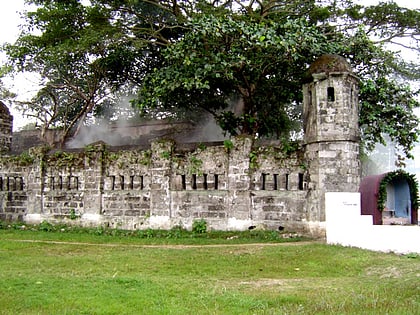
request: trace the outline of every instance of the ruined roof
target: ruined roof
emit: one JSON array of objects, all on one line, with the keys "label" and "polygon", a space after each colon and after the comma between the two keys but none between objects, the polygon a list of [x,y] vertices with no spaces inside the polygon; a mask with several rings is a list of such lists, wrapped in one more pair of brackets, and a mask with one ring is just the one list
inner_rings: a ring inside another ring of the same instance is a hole
[{"label": "ruined roof", "polygon": [[333,72],[346,72],[353,73],[350,65],[345,58],[338,55],[327,54],[321,56],[312,63],[307,71],[310,75],[314,74],[323,73],[327,74]]}]

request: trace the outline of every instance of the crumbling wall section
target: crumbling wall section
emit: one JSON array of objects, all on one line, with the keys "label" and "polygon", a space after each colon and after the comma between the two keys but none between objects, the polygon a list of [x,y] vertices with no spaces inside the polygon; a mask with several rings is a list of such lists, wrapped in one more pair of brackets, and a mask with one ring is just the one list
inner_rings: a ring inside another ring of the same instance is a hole
[{"label": "crumbling wall section", "polygon": [[24,157],[20,158],[0,157],[0,220],[5,221],[23,221],[27,212],[28,197],[27,190],[27,176],[32,160],[26,161]]}]

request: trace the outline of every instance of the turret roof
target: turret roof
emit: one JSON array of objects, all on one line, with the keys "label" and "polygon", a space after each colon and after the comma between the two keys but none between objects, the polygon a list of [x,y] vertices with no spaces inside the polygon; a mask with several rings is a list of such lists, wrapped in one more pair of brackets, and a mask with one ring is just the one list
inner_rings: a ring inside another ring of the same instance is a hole
[{"label": "turret roof", "polygon": [[344,57],[337,55],[330,54],[326,54],[321,56],[311,64],[308,70],[309,74],[314,74],[325,73],[327,74],[333,72],[346,72],[353,73],[350,65]]}]

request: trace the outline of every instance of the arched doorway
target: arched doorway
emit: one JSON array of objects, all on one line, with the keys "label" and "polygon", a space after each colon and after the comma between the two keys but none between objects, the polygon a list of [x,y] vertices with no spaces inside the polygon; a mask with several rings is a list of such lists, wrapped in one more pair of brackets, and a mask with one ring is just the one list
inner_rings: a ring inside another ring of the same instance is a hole
[{"label": "arched doorway", "polygon": [[373,224],[377,225],[386,224],[418,224],[418,207],[419,203],[418,190],[418,184],[414,176],[400,170],[378,175],[374,175],[363,178],[359,190],[361,194],[361,215],[373,215]]}]

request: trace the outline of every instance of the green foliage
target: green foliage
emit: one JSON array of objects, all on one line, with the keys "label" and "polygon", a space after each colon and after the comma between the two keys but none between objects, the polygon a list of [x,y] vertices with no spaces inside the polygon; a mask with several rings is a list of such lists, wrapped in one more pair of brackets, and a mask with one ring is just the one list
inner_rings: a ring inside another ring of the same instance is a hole
[{"label": "green foliage", "polygon": [[71,209],[69,214],[69,218],[72,220],[76,220],[77,219],[81,217],[76,213],[75,209]]},{"label": "green foliage", "polygon": [[152,154],[151,150],[145,150],[144,152],[143,150],[143,155],[139,162],[141,163],[139,164],[146,165],[150,165],[151,161]]},{"label": "green foliage", "polygon": [[89,154],[90,153],[94,153],[98,152],[98,148],[94,145],[88,145],[84,147],[84,149],[85,153]]},{"label": "green foliage", "polygon": [[196,234],[203,234],[207,232],[207,222],[203,219],[199,219],[201,220],[194,220],[192,224],[192,232]]},{"label": "green foliage", "polygon": [[162,152],[161,152],[160,156],[165,159],[168,160],[172,159],[171,158],[171,152],[169,151],[164,151]]},{"label": "green foliage", "polygon": [[111,153],[107,154],[107,159],[112,162],[113,162],[119,159],[119,154],[115,153]]},{"label": "green foliage", "polygon": [[[315,55],[331,50],[329,42],[325,41],[324,35],[301,19],[279,23],[248,19],[240,14],[231,13],[224,15],[201,15],[192,19],[187,26],[191,29],[181,40],[166,48],[164,56],[167,66],[158,69],[148,76],[141,92],[139,106],[143,108],[157,108],[163,104],[168,106],[186,107],[190,109],[201,108],[211,111],[225,110],[215,116],[224,130],[233,135],[244,133],[266,135],[275,134],[288,136],[292,123],[286,112],[293,113],[294,109],[290,104],[299,100],[301,82],[292,82],[286,79],[290,67],[300,67],[303,75],[307,57],[304,52],[310,51]],[[238,97],[244,101],[244,114],[239,116],[226,109],[231,100]],[[188,95],[181,99],[179,95]]]},{"label": "green foliage", "polygon": [[[420,79],[419,62],[405,62],[398,51],[390,51],[387,44],[394,43],[418,53],[418,37],[414,36],[420,27],[420,11],[402,8],[390,1],[367,7],[348,1],[303,1],[247,1],[233,0],[225,2],[193,1],[113,1],[101,0],[89,1],[89,6],[82,1],[29,0],[37,5],[24,14],[26,22],[17,41],[4,47],[12,73],[25,72],[38,72],[45,83],[34,98],[21,104],[24,113],[37,117],[45,128],[62,128],[64,137],[72,130],[76,130],[91,116],[112,108],[118,102],[117,91],[121,89],[137,96],[133,101],[142,116],[182,118],[199,116],[204,111],[211,112],[224,131],[232,135],[245,134],[261,137],[272,137],[289,139],[292,132],[301,130],[302,83],[307,79],[306,68],[318,57],[326,53],[339,54],[347,59],[361,81],[360,104],[360,124],[365,146],[368,150],[377,142],[383,142],[383,134],[389,135],[409,158],[410,151],[419,136],[418,118],[412,112],[419,106],[415,92],[402,82]],[[413,42],[407,45],[397,41],[404,37],[410,37]]]},{"label": "green foliage", "polygon": [[55,230],[55,227],[50,223],[46,221],[42,221],[39,225],[38,229],[41,231],[47,232],[51,232]]},{"label": "green foliage", "polygon": [[155,230],[148,228],[150,229],[142,230],[137,230],[134,234],[135,238],[146,239],[181,239],[190,238],[194,236],[188,231],[180,226],[176,226],[169,230]]},{"label": "green foliage", "polygon": [[225,151],[228,153],[233,149],[233,142],[229,139],[225,140],[224,139],[223,143]]},{"label": "green foliage", "polygon": [[[396,75],[415,79],[417,70],[410,71],[408,65],[401,62],[398,54],[387,51],[381,43],[390,41],[405,32],[409,33],[419,26],[414,17],[420,17],[418,12],[402,9],[395,5],[380,4],[366,9],[349,1],[339,3],[329,2],[319,6],[314,3],[299,6],[300,2],[283,3],[270,6],[271,1],[251,5],[247,1],[237,4],[244,9],[238,11],[218,8],[197,14],[186,23],[187,31],[183,38],[169,46],[163,51],[164,65],[147,75],[137,103],[142,111],[152,110],[163,111],[178,108],[193,110],[204,109],[214,114],[220,126],[231,135],[246,134],[289,138],[289,132],[300,129],[301,96],[301,84],[305,79],[306,66],[322,54],[333,53],[345,56],[361,79],[361,126],[366,148],[371,148],[374,143],[383,141],[382,134],[388,134],[401,146],[408,157],[412,157],[409,153],[419,136],[418,119],[413,113],[413,109],[419,106],[415,93],[395,80]],[[230,104],[242,100],[243,112],[239,115],[230,109]],[[369,91],[366,87],[371,82],[376,82],[381,91]],[[382,39],[376,43],[368,34],[374,33]],[[392,23],[378,19],[388,13]],[[349,21],[339,26],[334,26],[337,19]],[[305,19],[308,12],[311,19]]]},{"label": "green foliage", "polygon": [[206,149],[206,145],[202,143],[199,143],[198,145],[198,149],[202,151],[204,151]]},{"label": "green foliage", "polygon": [[374,80],[369,79],[361,82],[360,90],[361,102],[360,123],[363,132],[364,144],[367,150],[372,150],[376,143],[380,143],[386,145],[384,134],[388,135],[392,141],[396,142],[408,158],[413,158],[410,152],[419,138],[419,131],[418,129],[419,121],[413,110],[419,106],[419,102],[416,99],[418,94],[411,91],[408,85],[381,77]]},{"label": "green foliage", "polygon": [[258,151],[251,151],[249,155],[250,168],[253,169],[257,169],[259,165],[258,164],[258,159],[259,155]]},{"label": "green foliage", "polygon": [[[146,72],[150,64],[155,64],[155,55],[159,52],[153,46],[165,43],[172,37],[176,37],[176,31],[153,29],[159,20],[165,21],[166,25],[174,23],[169,12],[158,4],[142,2],[126,2],[92,1],[87,5],[81,1],[29,0],[27,4],[37,4],[23,14],[26,20],[21,34],[15,43],[3,46],[13,73],[24,72],[35,72],[41,76],[42,84],[37,94],[31,99],[20,103],[21,109],[25,115],[35,117],[43,128],[62,128],[63,142],[71,130],[77,130],[93,113],[101,112],[100,107],[112,108],[118,102],[113,92],[121,87],[131,86],[141,81],[141,73]],[[137,58],[144,55],[144,59]]]},{"label": "green foliage", "polygon": [[172,239],[176,239],[185,238],[188,234],[187,230],[183,228],[180,226],[176,226],[169,230],[167,237],[168,238]]},{"label": "green foliage", "polygon": [[195,156],[193,155],[191,155],[188,160],[188,173],[191,174],[195,174],[200,175],[202,174],[202,170],[201,168],[203,164],[203,161]]},{"label": "green foliage", "polygon": [[17,162],[20,165],[24,166],[28,166],[32,164],[35,160],[34,156],[29,153],[30,152],[24,151],[19,155],[13,158],[13,160]]},{"label": "green foliage", "polygon": [[404,256],[411,259],[420,259],[420,254],[416,253],[409,253]]},{"label": "green foliage", "polygon": [[296,152],[301,149],[300,143],[297,141],[288,141],[283,139],[281,148],[282,152],[288,156]]},{"label": "green foliage", "polygon": [[[195,242],[195,240],[205,243],[236,243],[259,242],[277,242],[300,241],[306,239],[299,234],[286,231],[279,232],[277,231],[263,230],[231,231],[207,231],[207,222],[203,219],[193,221],[192,231],[189,231],[180,226],[175,226],[169,230],[156,230],[151,228],[136,230],[126,230],[115,228],[111,228],[101,225],[93,228],[77,226],[79,225],[54,224],[44,221],[37,225],[29,225],[17,222],[8,222],[0,221],[0,230],[11,231],[20,231],[29,233],[48,232],[50,238],[60,238],[62,234],[76,235],[82,237],[85,235],[91,235],[101,237],[119,238],[128,240],[145,239],[158,243],[165,240],[181,240],[184,242]],[[75,220],[80,218],[73,209],[70,213],[70,219]]]},{"label": "green foliage", "polygon": [[57,164],[55,165],[62,167],[62,166],[81,165],[83,162],[83,156],[80,155],[76,153],[68,152],[59,150],[52,154],[52,155],[48,156],[48,162],[53,162]]}]

